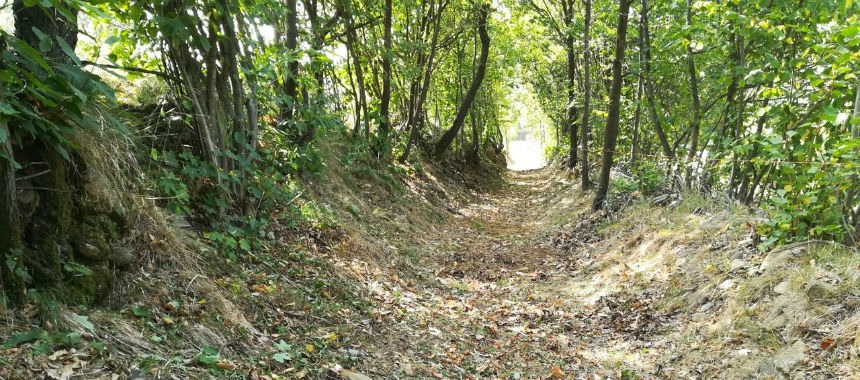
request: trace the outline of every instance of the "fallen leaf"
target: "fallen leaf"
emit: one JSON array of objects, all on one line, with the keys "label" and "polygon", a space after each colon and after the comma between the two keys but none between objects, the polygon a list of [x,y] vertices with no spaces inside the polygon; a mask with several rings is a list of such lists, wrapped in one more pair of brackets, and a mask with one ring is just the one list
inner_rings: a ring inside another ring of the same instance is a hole
[{"label": "fallen leaf", "polygon": [[371,378],[363,374],[356,372],[344,369],[340,371],[340,375],[343,379],[350,380],[372,380]]},{"label": "fallen leaf", "polygon": [[306,350],[311,353],[314,353],[315,351],[315,346],[312,344],[306,344]]},{"label": "fallen leaf", "polygon": [[560,379],[565,377],[565,373],[561,370],[560,366],[556,365],[557,366],[554,366],[551,372],[550,376],[555,379]]},{"label": "fallen leaf", "polygon": [[56,360],[65,355],[68,353],[67,350],[60,350],[55,352],[48,357],[49,360]]},{"label": "fallen leaf", "polygon": [[255,285],[251,285],[250,288],[252,292],[260,293],[264,293],[267,292],[268,288],[266,285],[261,284],[257,284]]},{"label": "fallen leaf", "polygon": [[218,361],[215,363],[217,367],[218,367],[225,370],[233,370],[237,367],[236,366],[230,363],[223,361]]},{"label": "fallen leaf", "polygon": [[823,350],[828,350],[832,348],[835,344],[835,340],[831,338],[824,338],[820,343],[820,348]]}]

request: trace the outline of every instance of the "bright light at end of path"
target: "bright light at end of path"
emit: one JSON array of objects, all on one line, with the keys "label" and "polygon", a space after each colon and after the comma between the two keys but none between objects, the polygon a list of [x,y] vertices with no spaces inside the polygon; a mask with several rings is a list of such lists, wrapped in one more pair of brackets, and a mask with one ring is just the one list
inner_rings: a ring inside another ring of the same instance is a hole
[{"label": "bright light at end of path", "polygon": [[544,152],[544,148],[539,140],[528,139],[526,140],[513,140],[509,141],[506,148],[507,166],[509,170],[519,171],[537,169],[541,168],[545,166]]}]

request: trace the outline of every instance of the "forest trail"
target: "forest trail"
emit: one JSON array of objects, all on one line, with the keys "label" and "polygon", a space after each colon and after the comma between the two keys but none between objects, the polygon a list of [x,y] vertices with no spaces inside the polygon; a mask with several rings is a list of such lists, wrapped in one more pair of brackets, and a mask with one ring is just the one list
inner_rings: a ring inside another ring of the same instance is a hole
[{"label": "forest trail", "polygon": [[[659,370],[647,353],[649,349],[662,348],[649,334],[669,322],[654,317],[648,299],[636,300],[636,296],[620,297],[606,295],[607,288],[625,288],[624,284],[608,284],[599,271],[592,270],[587,250],[569,250],[571,243],[593,245],[595,238],[588,217],[588,198],[566,180],[555,176],[551,168],[521,172],[509,171],[509,185],[461,208],[446,228],[435,236],[450,237],[448,253],[441,256],[435,273],[437,285],[421,289],[407,285],[375,294],[386,307],[376,313],[388,321],[377,334],[385,341],[375,356],[379,362],[366,364],[377,374],[410,377],[465,378],[616,378],[638,374],[656,374]],[[560,224],[577,224],[576,236],[559,232]],[[622,273],[616,280],[622,283],[628,276]],[[618,310],[623,302],[625,311]]]},{"label": "forest trail", "polygon": [[657,197],[671,200],[664,206],[655,205],[636,192],[612,195],[616,210],[609,216],[590,212],[590,194],[581,192],[577,179],[550,168],[530,171],[508,172],[507,185],[480,194],[461,205],[444,221],[426,229],[422,238],[427,243],[420,254],[421,279],[378,278],[366,285],[376,303],[367,358],[358,368],[378,378],[523,379],[753,378],[774,379],[809,378],[856,378],[856,357],[850,345],[860,343],[856,290],[858,261],[855,256],[842,256],[838,248],[804,241],[765,253],[756,248],[755,216],[739,206],[727,206],[688,194]]}]

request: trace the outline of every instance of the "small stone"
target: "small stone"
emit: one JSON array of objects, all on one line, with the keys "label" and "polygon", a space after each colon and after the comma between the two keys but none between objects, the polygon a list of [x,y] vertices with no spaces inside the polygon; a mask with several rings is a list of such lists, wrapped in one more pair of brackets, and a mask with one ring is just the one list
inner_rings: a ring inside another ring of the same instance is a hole
[{"label": "small stone", "polygon": [[126,269],[132,264],[137,261],[138,257],[130,247],[124,246],[113,246],[111,255],[109,259],[113,266],[119,269]]},{"label": "small stone", "polygon": [[785,348],[773,357],[773,361],[777,368],[779,370],[785,374],[788,375],[792,369],[796,367],[798,364],[802,363],[806,356],[805,351],[806,346],[803,341],[798,340],[790,346]]},{"label": "small stone", "polygon": [[83,257],[90,259],[96,259],[100,258],[102,253],[100,249],[94,245],[86,242],[79,242],[75,248],[76,252]]},{"label": "small stone", "polygon": [[829,299],[834,296],[834,292],[830,287],[825,284],[821,282],[814,282],[808,286],[806,293],[810,299],[815,300]]},{"label": "small stone", "polygon": [[748,262],[744,260],[739,259],[735,259],[731,261],[729,272],[744,268],[748,266]]},{"label": "small stone", "polygon": [[780,294],[788,294],[790,291],[790,285],[788,281],[787,280],[781,282],[774,287],[774,292]]},{"label": "small stone", "polygon": [[189,228],[192,226],[191,225],[185,218],[180,215],[175,214],[171,214],[168,218],[168,219],[173,226],[179,228]]}]

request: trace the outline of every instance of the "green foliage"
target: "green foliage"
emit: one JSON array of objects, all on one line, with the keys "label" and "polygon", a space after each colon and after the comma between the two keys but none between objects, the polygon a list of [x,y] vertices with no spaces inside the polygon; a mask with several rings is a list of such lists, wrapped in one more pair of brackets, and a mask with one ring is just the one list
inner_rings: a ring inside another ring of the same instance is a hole
[{"label": "green foliage", "polygon": [[[156,184],[161,200],[168,209],[182,215],[196,215],[209,222],[200,226],[208,230],[204,235],[226,258],[233,261],[250,254],[275,237],[272,222],[276,220],[285,227],[294,228],[314,217],[316,212],[313,207],[308,208],[305,202],[297,202],[301,194],[291,177],[306,168],[310,170],[321,170],[322,163],[310,147],[295,147],[291,149],[271,149],[264,147],[252,162],[247,162],[249,176],[239,177],[236,171],[227,172],[207,161],[201,160],[189,152],[180,153],[151,151],[150,156],[159,166]],[[234,188],[244,189],[242,193],[235,193]],[[243,197],[244,206],[235,202]]]},{"label": "green foliage", "polygon": [[[0,55],[4,63],[0,68],[0,78],[4,92],[16,96],[5,96],[0,103],[0,114],[9,127],[11,137],[0,131],[0,144],[11,138],[15,141],[33,139],[53,149],[65,159],[70,159],[69,149],[76,149],[70,138],[79,134],[79,129],[97,130],[103,126],[88,110],[101,101],[115,102],[114,93],[99,77],[82,69],[77,56],[65,44],[63,49],[74,62],[69,63],[52,61],[42,56],[51,46],[47,36],[42,35],[42,42],[38,49],[1,30],[0,37],[12,49],[3,49]],[[109,116],[110,126],[122,130],[126,128],[115,118]],[[12,159],[4,154],[0,152],[0,159]],[[59,36],[57,41],[63,41]]]},{"label": "green foliage", "polygon": [[661,190],[665,190],[668,186],[664,171],[664,169],[657,164],[651,161],[644,161],[631,168],[631,174],[637,190],[644,195],[650,195],[656,193]]}]

